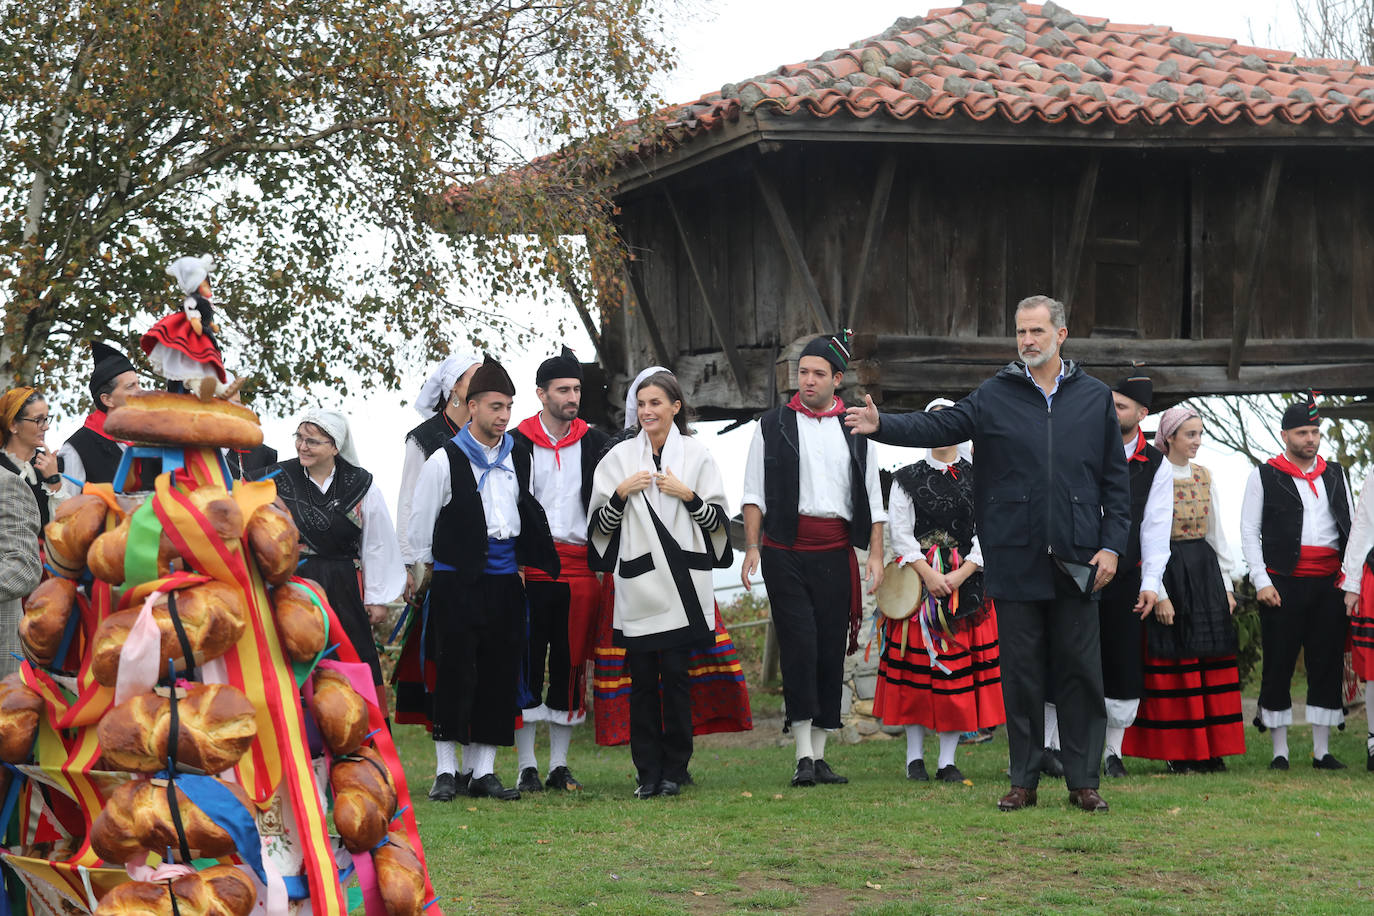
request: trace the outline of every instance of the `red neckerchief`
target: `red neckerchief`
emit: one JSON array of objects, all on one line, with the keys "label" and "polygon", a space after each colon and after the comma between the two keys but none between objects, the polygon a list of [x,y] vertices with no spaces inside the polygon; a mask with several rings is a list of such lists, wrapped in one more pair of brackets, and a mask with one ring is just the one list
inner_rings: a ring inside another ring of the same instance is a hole
[{"label": "red neckerchief", "polygon": [[1149,459],[1146,453],[1146,448],[1147,440],[1142,430],[1138,429],[1137,432],[1138,436],[1135,449],[1129,461],[1148,462]]},{"label": "red neckerchief", "polygon": [[83,424],[84,427],[111,441],[121,442],[126,446],[132,444],[121,440],[115,440],[105,432],[104,427],[108,416],[106,412],[100,411],[92,411],[86,418]]},{"label": "red neckerchief", "polygon": [[846,408],[840,398],[835,398],[830,409],[823,411],[813,411],[802,402],[799,392],[793,396],[786,406],[795,411],[813,419],[820,419],[839,416],[845,412]]},{"label": "red neckerchief", "polygon": [[557,442],[551,440],[537,414],[521,422],[516,428],[536,445],[553,451],[557,467],[561,468],[560,449],[576,443],[585,435],[589,428],[588,424],[580,418],[573,418],[569,433]]},{"label": "red neckerchief", "polygon": [[1326,470],[1326,462],[1320,455],[1316,456],[1316,461],[1311,472],[1304,472],[1291,462],[1285,454],[1280,454],[1266,462],[1271,466],[1293,477],[1306,480],[1311,488],[1314,495],[1320,495],[1315,482]]}]

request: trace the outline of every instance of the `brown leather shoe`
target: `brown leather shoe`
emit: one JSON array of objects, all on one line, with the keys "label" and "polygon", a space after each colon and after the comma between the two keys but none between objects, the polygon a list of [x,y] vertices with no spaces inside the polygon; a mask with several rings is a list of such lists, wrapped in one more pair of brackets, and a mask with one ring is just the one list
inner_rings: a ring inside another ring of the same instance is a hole
[{"label": "brown leather shoe", "polygon": [[1095,788],[1084,788],[1069,791],[1069,803],[1089,813],[1105,813],[1109,810],[1109,806],[1102,798]]},{"label": "brown leather shoe", "polygon": [[1037,805],[1037,789],[1013,786],[1009,792],[998,801],[998,808],[1002,811],[1014,811]]}]

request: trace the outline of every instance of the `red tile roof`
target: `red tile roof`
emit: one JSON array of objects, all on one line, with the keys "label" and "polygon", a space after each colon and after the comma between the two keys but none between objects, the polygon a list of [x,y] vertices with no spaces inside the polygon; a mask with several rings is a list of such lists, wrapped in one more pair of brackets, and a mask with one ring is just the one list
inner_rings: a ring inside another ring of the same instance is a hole
[{"label": "red tile roof", "polygon": [[1178,32],[1163,26],[1122,24],[1072,13],[1052,2],[1043,5],[988,2],[933,10],[924,17],[902,18],[881,34],[808,61],[780,67],[770,73],[729,85],[677,110],[669,127],[679,142],[754,111],[821,118],[835,116],[988,120],[1164,125],[1172,122],[1242,124],[1349,122],[1363,126],[1374,124],[1374,67],[1347,61],[1304,59],[1291,52],[1244,46],[1231,39]]}]

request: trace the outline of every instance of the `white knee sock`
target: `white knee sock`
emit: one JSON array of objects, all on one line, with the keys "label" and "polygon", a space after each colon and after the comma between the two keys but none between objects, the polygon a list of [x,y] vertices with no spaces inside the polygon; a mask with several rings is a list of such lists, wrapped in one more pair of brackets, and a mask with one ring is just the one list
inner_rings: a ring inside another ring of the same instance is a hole
[{"label": "white knee sock", "polygon": [[1287,738],[1288,726],[1278,726],[1270,729],[1274,757],[1281,756],[1287,758],[1289,755],[1289,751]]},{"label": "white knee sock", "polygon": [[808,757],[814,759],[811,720],[807,719],[792,722],[790,726],[794,735],[796,757],[797,761]]},{"label": "white knee sock", "polygon": [[960,733],[956,731],[939,733],[939,754],[938,765],[940,769],[954,764]]},{"label": "white knee sock", "polygon": [[811,731],[812,744],[814,752],[814,760],[824,760],[827,736],[828,732],[824,729],[812,726]]},{"label": "white knee sock", "polygon": [[514,738],[517,755],[517,767],[521,771],[527,768],[538,768],[535,752],[536,724],[532,722],[526,722],[522,727],[516,730]]},{"label": "white knee sock", "polygon": [[1374,756],[1374,681],[1365,681],[1365,708],[1368,725],[1367,750],[1367,755]]},{"label": "white knee sock", "polygon": [[1106,736],[1104,746],[1104,759],[1109,756],[1121,757],[1121,746],[1123,742],[1125,729],[1116,727],[1109,726],[1106,730]]},{"label": "white knee sock", "polygon": [[1060,745],[1057,715],[1057,708],[1054,704],[1046,703],[1044,707],[1044,747],[1055,749],[1059,749]]},{"label": "white knee sock", "polygon": [[1324,725],[1313,725],[1313,755],[1314,759],[1320,760],[1329,753],[1329,746],[1330,726]]},{"label": "white knee sock", "polygon": [[436,775],[449,774],[457,774],[457,743],[452,741],[434,741],[436,756]]},{"label": "white knee sock", "polygon": [[550,771],[561,766],[566,766],[568,751],[573,734],[573,726],[560,723],[550,722],[549,726],[550,736],[550,752],[549,765]]},{"label": "white knee sock", "polygon": [[472,778],[476,780],[493,773],[497,746],[485,744],[472,743],[468,745],[466,757],[472,764]]},{"label": "white knee sock", "polygon": [[914,760],[923,759],[923,742],[926,730],[924,726],[918,725],[905,725],[907,744],[907,763],[909,764]]},{"label": "white knee sock", "polygon": [[470,775],[473,769],[471,759],[468,755],[469,744],[458,744],[458,757],[459,765],[458,772],[463,775]]}]

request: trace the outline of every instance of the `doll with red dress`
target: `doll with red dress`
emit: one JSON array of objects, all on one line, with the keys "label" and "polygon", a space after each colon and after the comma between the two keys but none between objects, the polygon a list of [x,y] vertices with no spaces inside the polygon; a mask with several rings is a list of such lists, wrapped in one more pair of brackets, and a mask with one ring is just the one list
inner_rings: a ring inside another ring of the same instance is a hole
[{"label": "doll with red dress", "polygon": [[219,330],[213,319],[212,293],[209,276],[214,261],[210,255],[179,257],[170,264],[166,271],[176,282],[185,297],[180,310],[159,320],[142,338],[141,345],[156,371],[167,380],[169,391],[194,393],[203,400],[228,395],[227,378],[220,349],[214,335]]}]

